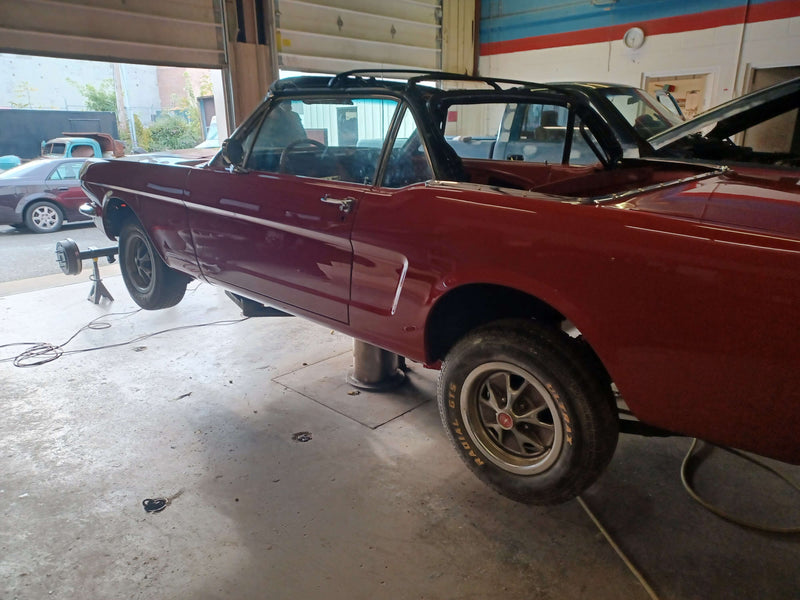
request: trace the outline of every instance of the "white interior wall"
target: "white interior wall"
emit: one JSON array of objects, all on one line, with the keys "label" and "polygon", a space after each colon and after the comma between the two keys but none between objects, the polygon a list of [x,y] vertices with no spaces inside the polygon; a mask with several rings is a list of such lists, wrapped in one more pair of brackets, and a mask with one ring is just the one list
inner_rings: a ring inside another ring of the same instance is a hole
[{"label": "white interior wall", "polygon": [[704,109],[726,101],[749,90],[752,69],[795,65],[800,64],[800,17],[747,24],[743,42],[741,25],[670,34],[648,36],[643,46],[636,51],[625,47],[621,39],[609,42],[485,56],[480,57],[480,74],[487,76],[516,78],[543,82],[566,81],[595,81],[620,83],[643,87],[645,76],[681,75],[699,73],[710,73],[710,88]]}]

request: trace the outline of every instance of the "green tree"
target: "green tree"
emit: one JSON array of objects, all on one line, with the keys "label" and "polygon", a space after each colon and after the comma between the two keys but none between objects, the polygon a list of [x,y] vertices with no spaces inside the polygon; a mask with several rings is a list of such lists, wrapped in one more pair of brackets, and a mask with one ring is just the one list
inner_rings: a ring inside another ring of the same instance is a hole
[{"label": "green tree", "polygon": [[117,108],[116,90],[112,79],[103,79],[98,86],[90,84],[81,84],[67,77],[67,81],[76,87],[84,98],[87,110],[94,111],[103,111],[116,112]]},{"label": "green tree", "polygon": [[193,148],[200,140],[197,130],[186,119],[179,115],[167,113],[160,116],[147,130],[150,136],[150,146],[143,146],[150,151],[158,151],[172,149]]},{"label": "green tree", "polygon": [[[183,109],[187,116],[190,128],[193,133],[198,139],[198,143],[204,139],[204,129],[201,123],[200,112],[196,94],[195,94],[190,76],[188,71],[184,71],[184,97],[178,106]],[[201,81],[201,88],[204,86]]]},{"label": "green tree", "polygon": [[134,114],[134,125],[138,146],[151,151],[152,139],[150,129],[144,126],[138,114]]}]

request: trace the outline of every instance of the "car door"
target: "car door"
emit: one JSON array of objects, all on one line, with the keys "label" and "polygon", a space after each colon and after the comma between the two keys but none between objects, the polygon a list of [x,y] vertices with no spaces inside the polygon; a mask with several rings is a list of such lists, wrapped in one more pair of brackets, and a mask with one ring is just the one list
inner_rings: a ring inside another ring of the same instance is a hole
[{"label": "car door", "polygon": [[62,162],[50,175],[45,183],[46,189],[56,200],[64,210],[66,219],[70,220],[85,219],[78,211],[79,206],[89,199],[81,188],[78,176],[84,160]]},{"label": "car door", "polygon": [[[236,134],[246,153],[237,170],[216,166],[191,171],[187,184],[190,227],[202,276],[246,295],[278,303],[340,322],[349,323],[348,309],[353,254],[350,236],[359,202],[375,176],[381,150],[397,105],[396,100],[339,97],[273,100],[264,116]],[[342,118],[356,122],[340,128]]]}]

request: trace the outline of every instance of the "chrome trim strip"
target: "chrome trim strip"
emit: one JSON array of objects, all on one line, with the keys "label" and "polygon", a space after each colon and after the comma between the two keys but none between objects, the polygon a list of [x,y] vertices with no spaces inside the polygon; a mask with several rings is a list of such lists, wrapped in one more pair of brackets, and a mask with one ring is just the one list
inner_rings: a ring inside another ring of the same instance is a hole
[{"label": "chrome trim strip", "polygon": [[341,238],[337,236],[296,226],[235,212],[195,203],[185,202],[186,207],[190,210],[195,210],[233,219],[245,221],[259,225],[265,226],[296,235],[320,241],[341,240],[349,242],[349,239]]},{"label": "chrome trim strip", "polygon": [[650,233],[654,233],[676,237],[684,238],[709,242],[715,241],[711,239],[712,238],[691,235],[655,229],[641,227],[629,225],[626,225],[625,228],[635,230],[642,231]]},{"label": "chrome trim strip", "polygon": [[[181,198],[176,198],[142,191],[114,185],[103,184],[103,187],[110,189],[135,195],[141,195],[175,204],[184,205],[185,201]],[[104,198],[104,205],[109,195],[108,192]]]},{"label": "chrome trim strip", "polygon": [[396,312],[400,297],[401,293],[408,270],[409,265],[407,257],[403,257],[403,265],[393,303],[391,309],[391,315],[394,315]]},{"label": "chrome trim strip", "polygon": [[722,166],[715,170],[679,179],[643,187],[605,196],[591,197],[584,198],[582,202],[598,205],[603,205],[609,203],[614,203],[628,197],[682,184],[705,179],[725,174],[731,171],[731,168]]}]

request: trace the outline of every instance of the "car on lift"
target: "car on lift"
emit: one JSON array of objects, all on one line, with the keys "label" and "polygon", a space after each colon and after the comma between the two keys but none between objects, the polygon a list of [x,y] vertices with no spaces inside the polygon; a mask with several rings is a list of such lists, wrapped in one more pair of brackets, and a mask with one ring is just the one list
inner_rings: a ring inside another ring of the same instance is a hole
[{"label": "car on lift", "polygon": [[[800,464],[800,371],[796,367],[800,341],[792,326],[800,320],[800,195],[794,178],[744,174],[712,162],[628,157],[615,129],[586,97],[565,86],[430,72],[406,72],[407,81],[388,81],[401,73],[352,71],[333,77],[301,77],[275,82],[263,104],[234,132],[211,162],[194,166],[90,160],[80,176],[91,201],[82,208],[111,239],[119,239],[120,268],[130,295],[145,310],[176,306],[193,277],[220,286],[236,295],[320,322],[356,338],[441,371],[437,395],[442,422],[458,454],[481,480],[514,500],[545,505],[571,499],[596,480],[613,456],[620,430],[646,429],[687,435]],[[449,142],[464,135],[490,138],[515,150],[479,158],[461,157]],[[522,127],[508,114],[525,115],[534,126]],[[639,423],[620,417],[623,403]],[[554,125],[540,118],[549,111],[558,117]],[[443,89],[466,81],[471,89]]]},{"label": "car on lift", "polygon": [[65,221],[84,221],[90,218],[79,212],[79,207],[88,200],[77,177],[86,159],[75,159],[39,159],[28,162],[0,173],[0,224],[7,224],[19,228],[25,227],[36,233],[46,233],[58,231]]}]

